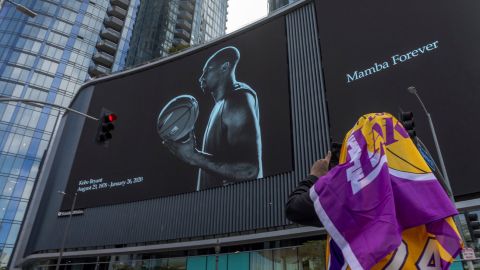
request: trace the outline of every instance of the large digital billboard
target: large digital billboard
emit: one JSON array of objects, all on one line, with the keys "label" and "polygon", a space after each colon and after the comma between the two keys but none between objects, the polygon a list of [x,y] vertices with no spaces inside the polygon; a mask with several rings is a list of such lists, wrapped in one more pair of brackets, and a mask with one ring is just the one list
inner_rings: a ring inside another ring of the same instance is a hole
[{"label": "large digital billboard", "polygon": [[[258,179],[293,170],[287,52],[284,17],[280,17],[251,30],[142,70],[96,84],[88,110],[90,115],[100,115],[102,111],[110,111],[119,116],[107,148],[96,142],[98,123],[87,120],[83,128],[67,186],[67,193],[78,192],[77,209],[116,203],[123,203],[219,187],[236,183],[240,181]],[[66,211],[70,206],[70,198],[66,198],[61,208]]]},{"label": "large digital billboard", "polygon": [[478,81],[480,74],[480,31],[479,22],[480,2],[463,0],[455,1],[412,1],[362,1],[345,0],[341,1],[316,1],[318,25],[332,139],[341,142],[343,137],[361,115],[372,112],[388,112],[396,116],[400,110],[413,112],[418,135],[438,161],[427,117],[416,97],[407,91],[407,87],[414,86],[423,100],[433,119],[448,173],[455,195],[464,198],[480,191],[477,169],[473,163],[477,161],[480,148],[478,141],[480,106],[480,85]]}]

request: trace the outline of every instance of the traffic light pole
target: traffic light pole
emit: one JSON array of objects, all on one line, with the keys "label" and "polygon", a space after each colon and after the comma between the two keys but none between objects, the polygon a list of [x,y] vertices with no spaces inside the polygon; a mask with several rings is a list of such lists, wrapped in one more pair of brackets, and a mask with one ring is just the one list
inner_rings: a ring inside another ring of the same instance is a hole
[{"label": "traffic light pole", "polygon": [[[429,123],[432,133],[435,145],[439,159],[440,165],[442,172],[443,175],[445,179],[445,183],[453,197],[452,189],[451,186],[450,181],[447,174],[446,168],[444,163],[443,158],[434,127],[433,122],[429,113],[426,111],[426,112]],[[416,94],[416,95],[420,101],[420,97]],[[426,110],[425,108],[424,106],[425,111]]]},{"label": "traffic light pole", "polygon": [[28,99],[16,98],[0,98],[0,102],[11,102],[11,101],[24,103],[28,104],[35,103],[33,104],[38,104],[47,105],[53,107],[64,109],[71,112],[85,117],[93,120],[98,121],[99,119],[95,117],[89,115],[70,108],[55,104],[47,102],[40,101]]},{"label": "traffic light pole", "polygon": [[441,151],[437,137],[432,119],[430,114],[427,110],[419,95],[418,94],[416,89],[412,86],[409,86],[411,87],[408,87],[408,91],[416,96],[425,112],[427,116],[430,128],[432,133],[435,146],[438,155],[439,161],[443,176],[445,180],[446,187],[448,188],[448,192],[451,197],[452,201],[455,202],[449,178],[448,177],[446,169]]},{"label": "traffic light pole", "polygon": [[[62,239],[61,245],[58,258],[57,259],[55,270],[59,270],[64,251],[64,249],[70,225],[74,209],[75,209],[75,205],[77,198],[77,194],[75,191],[74,195],[73,200],[70,211],[66,226],[64,232]],[[59,192],[64,195],[68,195],[68,194],[64,192]]]},{"label": "traffic light pole", "polygon": [[[408,92],[415,95],[419,101],[428,118],[429,124],[433,137],[438,156],[443,176],[445,181],[444,182],[447,189],[447,193],[451,200],[455,206],[455,200],[449,179],[447,173],[443,158],[438,141],[433,123],[430,113],[429,113],[417,92],[416,88],[412,86],[407,88]],[[458,215],[453,217],[453,218],[456,225],[460,233],[460,237],[465,244],[465,239],[462,232],[461,227],[461,223],[459,219]],[[473,264],[470,260],[467,264],[469,270],[473,270]]]},{"label": "traffic light pole", "polygon": [[13,5],[17,10],[26,15],[33,18],[37,16],[37,13],[20,4],[14,2],[10,0],[5,0],[5,2],[7,2]]}]

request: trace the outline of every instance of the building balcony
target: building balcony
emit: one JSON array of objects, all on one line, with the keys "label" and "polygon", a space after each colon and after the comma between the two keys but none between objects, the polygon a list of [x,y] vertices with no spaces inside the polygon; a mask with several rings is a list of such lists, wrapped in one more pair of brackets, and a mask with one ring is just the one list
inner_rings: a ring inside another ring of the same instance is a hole
[{"label": "building balcony", "polygon": [[116,17],[112,16],[105,18],[104,23],[104,25],[109,27],[117,31],[121,31],[123,27],[124,21]]},{"label": "building balcony", "polygon": [[184,30],[191,31],[192,29],[192,24],[189,22],[183,19],[179,19],[181,20],[177,20],[176,27],[177,28],[186,29]]},{"label": "building balcony", "polygon": [[180,10],[186,10],[192,13],[193,13],[195,8],[194,4],[190,1],[185,0],[181,0],[179,3]]},{"label": "building balcony", "polygon": [[99,65],[95,65],[93,64],[89,66],[88,72],[90,76],[95,77],[103,75],[110,74],[111,70],[109,68]]},{"label": "building balcony", "polygon": [[118,6],[109,6],[107,10],[107,14],[111,16],[114,16],[120,19],[125,19],[127,14],[127,10],[124,9]]},{"label": "building balcony", "polygon": [[95,63],[100,64],[106,67],[110,67],[109,68],[113,65],[114,59],[114,57],[104,52],[98,52],[94,54],[93,59]]},{"label": "building balcony", "polygon": [[188,21],[190,21],[193,19],[193,15],[190,12],[183,10],[179,12],[178,15],[179,18],[184,19]]},{"label": "building balcony", "polygon": [[105,39],[103,39],[96,43],[96,48],[101,51],[104,51],[112,55],[114,55],[116,52],[117,48],[117,44]]},{"label": "building balcony", "polygon": [[127,0],[112,0],[110,2],[112,7],[113,6],[118,6],[126,10],[129,6],[129,2],[131,1]]},{"label": "building balcony", "polygon": [[118,43],[120,39],[121,33],[111,28],[104,28],[100,33],[100,35],[101,37],[109,40],[115,43]]},{"label": "building balcony", "polygon": [[190,45],[189,42],[185,41],[184,39],[178,38],[174,38],[173,41],[173,45],[176,46],[182,45],[184,46],[188,46]]},{"label": "building balcony", "polygon": [[190,38],[190,33],[187,31],[183,29],[175,29],[174,33],[174,37],[176,37],[181,38],[185,40],[189,40]]}]

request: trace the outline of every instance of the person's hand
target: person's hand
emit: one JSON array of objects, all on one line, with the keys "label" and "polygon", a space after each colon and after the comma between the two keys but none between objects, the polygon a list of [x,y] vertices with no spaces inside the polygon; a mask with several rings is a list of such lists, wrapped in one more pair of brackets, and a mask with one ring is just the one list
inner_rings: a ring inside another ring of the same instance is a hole
[{"label": "person's hand", "polygon": [[327,174],[331,157],[332,155],[331,151],[328,151],[327,155],[322,159],[316,161],[312,166],[310,172],[310,174],[318,177],[322,176],[326,174]]},{"label": "person's hand", "polygon": [[181,160],[191,165],[195,165],[195,154],[197,153],[195,136],[193,132],[191,132],[187,141],[181,142],[177,142],[169,140],[165,140],[161,143],[164,145],[168,148],[171,153]]}]

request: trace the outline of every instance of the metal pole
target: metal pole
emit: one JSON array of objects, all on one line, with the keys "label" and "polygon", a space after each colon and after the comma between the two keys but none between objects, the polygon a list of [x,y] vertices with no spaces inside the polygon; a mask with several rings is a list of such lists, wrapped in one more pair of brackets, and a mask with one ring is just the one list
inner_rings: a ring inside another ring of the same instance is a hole
[{"label": "metal pole", "polygon": [[435,174],[443,189],[448,195],[451,200],[452,196],[451,188],[448,187],[444,178],[444,177],[440,171],[442,169],[437,166],[437,163],[433,158],[424,144],[422,140],[418,137],[416,137],[416,143],[417,148],[422,149],[429,158],[432,159],[433,165],[434,170],[438,172]]},{"label": "metal pole", "polygon": [[[439,159],[440,165],[442,172],[443,175],[445,179],[445,181],[450,193],[453,195],[451,186],[444,162],[443,157],[436,134],[432,119],[431,118],[430,113],[426,112],[429,122],[429,123],[432,133],[435,145]],[[416,96],[420,99],[420,98],[417,94]]]},{"label": "metal pole", "polygon": [[8,2],[16,7],[17,10],[26,15],[33,18],[37,16],[37,13],[20,4],[13,2],[10,0],[5,0],[5,2]]},{"label": "metal pole", "polygon": [[[71,221],[75,205],[77,197],[77,193],[74,194],[74,195],[72,204],[69,216],[65,229],[62,241],[56,266],[55,270],[59,270],[61,261],[63,255],[64,249],[65,244],[68,233],[69,228]],[[66,193],[63,194],[66,195]]]},{"label": "metal pole", "polygon": [[447,173],[443,158],[435,130],[433,122],[431,116],[419,95],[415,87],[412,86],[408,88],[408,91],[416,96],[425,112],[427,116],[429,123],[430,128],[432,133],[435,146],[437,152],[442,173],[445,179],[445,183],[452,197],[452,201],[454,202],[453,194],[450,182]]},{"label": "metal pole", "polygon": [[[432,119],[429,113],[417,92],[416,87],[410,86],[407,90],[416,96],[420,103],[427,116],[435,145],[441,168],[443,176],[445,180],[445,185],[447,189],[447,193],[450,199],[455,207],[455,200],[451,186],[443,159],[438,140],[436,134]],[[460,234],[461,239],[465,244],[465,238],[462,232],[460,219],[458,215],[454,215],[453,219]]]},{"label": "metal pole", "polygon": [[217,239],[217,243],[214,249],[215,249],[215,269],[218,270],[219,270],[219,258],[220,248],[221,250],[219,243],[219,239]]},{"label": "metal pole", "polygon": [[75,113],[85,117],[93,120],[98,121],[99,119],[95,117],[89,115],[70,108],[55,104],[46,102],[33,100],[29,99],[15,98],[0,98],[0,102],[8,102],[12,101],[24,103],[28,104],[30,103],[34,103],[46,105],[53,107],[64,109],[73,113]]}]

